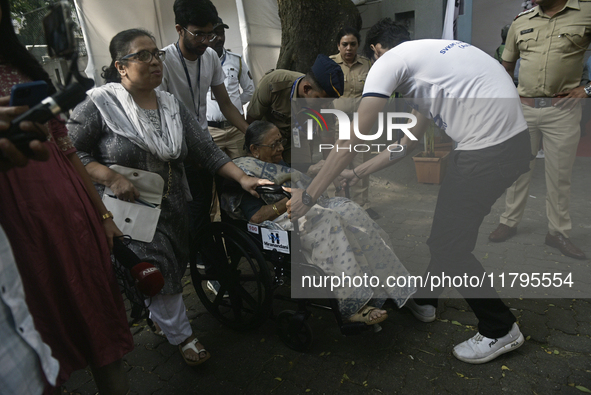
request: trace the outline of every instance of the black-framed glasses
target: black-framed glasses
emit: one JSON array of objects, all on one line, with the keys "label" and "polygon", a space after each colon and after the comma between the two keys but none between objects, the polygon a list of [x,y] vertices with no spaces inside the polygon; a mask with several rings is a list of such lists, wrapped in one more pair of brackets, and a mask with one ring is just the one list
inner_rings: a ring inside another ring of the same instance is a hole
[{"label": "black-framed glasses", "polygon": [[206,39],[209,41],[213,41],[215,40],[217,36],[214,32],[206,33],[203,32],[193,33],[186,28],[184,26],[183,29],[187,31],[196,41],[200,43],[205,41]]},{"label": "black-framed glasses", "polygon": [[272,144],[271,145],[257,144],[257,146],[262,147],[267,147],[275,150],[276,149],[281,145],[282,149],[287,143],[287,139],[283,138],[281,139],[276,141]]},{"label": "black-framed glasses", "polygon": [[143,50],[138,52],[129,54],[122,57],[120,60],[124,60],[129,59],[133,57],[141,62],[150,63],[154,57],[161,62],[165,61],[166,53],[167,52],[160,50],[153,52],[147,50]]}]

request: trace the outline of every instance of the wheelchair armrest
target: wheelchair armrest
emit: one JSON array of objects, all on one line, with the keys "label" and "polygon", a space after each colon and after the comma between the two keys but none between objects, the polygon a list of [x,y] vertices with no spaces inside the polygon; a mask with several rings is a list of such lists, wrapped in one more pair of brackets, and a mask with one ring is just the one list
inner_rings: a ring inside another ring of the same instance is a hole
[{"label": "wheelchair armrest", "polygon": [[282,194],[288,198],[289,199],[291,199],[291,194],[283,189],[280,185],[263,185],[255,187],[256,192],[260,194]]}]

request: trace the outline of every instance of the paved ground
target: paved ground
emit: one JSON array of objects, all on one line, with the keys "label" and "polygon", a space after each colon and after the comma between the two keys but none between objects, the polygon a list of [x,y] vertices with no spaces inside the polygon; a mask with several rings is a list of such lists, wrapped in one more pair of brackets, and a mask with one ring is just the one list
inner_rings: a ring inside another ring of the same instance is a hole
[{"label": "paved ground", "polygon": [[[527,340],[521,348],[484,365],[470,365],[456,360],[451,353],[453,346],[475,334],[475,319],[464,300],[454,298],[455,291],[446,292],[451,298],[440,301],[437,321],[427,324],[416,321],[409,312],[389,306],[389,319],[382,324],[383,329],[380,333],[367,332],[358,336],[346,337],[341,335],[330,313],[316,310],[309,321],[314,332],[314,342],[307,353],[295,352],[283,345],[275,332],[275,323],[270,319],[257,330],[245,333],[234,332],[220,325],[201,305],[187,276],[185,290],[189,317],[198,336],[212,354],[212,358],[200,367],[190,368],[185,365],[177,349],[153,334],[142,324],[133,328],[136,348],[126,358],[133,394],[147,395],[182,394],[379,394],[501,394],[578,394],[591,393],[591,304],[584,292],[561,299],[514,298],[507,299]],[[438,186],[416,184],[412,160],[407,160],[373,177],[371,188],[374,209],[383,215],[378,223],[390,234],[395,251],[412,273],[421,273],[428,263],[429,255],[425,243],[430,227]],[[484,222],[475,254],[489,270],[561,268],[575,273],[574,280],[589,283],[588,261],[578,261],[566,257],[543,243],[546,230],[543,160],[538,160],[527,209],[517,236],[503,244],[488,243],[487,236],[496,226],[505,200],[500,199]],[[591,158],[577,158],[573,178],[571,213],[573,220],[572,240],[591,257]],[[96,389],[88,372],[79,370],[64,387],[63,393],[94,394]],[[274,311],[281,311],[284,307],[278,301]]]}]

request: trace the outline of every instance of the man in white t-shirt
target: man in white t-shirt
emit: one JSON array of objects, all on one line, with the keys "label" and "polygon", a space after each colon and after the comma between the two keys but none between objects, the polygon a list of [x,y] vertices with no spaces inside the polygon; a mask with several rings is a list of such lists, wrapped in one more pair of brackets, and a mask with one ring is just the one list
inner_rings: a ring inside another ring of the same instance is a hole
[{"label": "man in white t-shirt", "polygon": [[[486,271],[472,253],[477,240],[479,227],[494,203],[519,176],[527,171],[530,158],[529,136],[514,84],[501,65],[488,55],[473,46],[459,41],[437,40],[410,41],[407,29],[387,18],[373,27],[367,34],[375,40],[367,43],[379,58],[372,67],[366,81],[362,100],[358,109],[358,130],[366,136],[393,92],[399,92],[414,109],[419,123],[409,131],[419,140],[431,119],[459,144],[449,159],[447,173],[440,189],[430,236],[427,242],[430,248],[431,260],[424,279],[435,276],[477,276],[481,278]],[[456,346],[453,353],[460,360],[474,364],[487,362],[522,345],[524,339],[509,308],[502,302],[494,289],[484,284],[482,288],[456,288],[467,301],[479,320],[479,334]],[[331,152],[323,168],[306,190],[294,190],[289,206],[293,219],[303,216],[329,184],[352,160],[356,152],[342,149]],[[419,320],[429,322],[435,320],[435,310],[442,287],[431,292],[428,286],[419,290],[406,305]],[[343,174],[352,180],[362,177],[396,162],[385,149],[381,155]],[[341,147],[363,142],[352,133],[351,140],[339,140],[336,144]],[[417,143],[405,135],[401,142],[410,151]]]},{"label": "man in white t-shirt", "polygon": [[[218,18],[218,23],[214,27],[215,39],[209,42],[209,46],[216,52],[220,60],[224,72],[226,76],[224,83],[229,96],[233,104],[242,115],[244,113],[243,106],[250,101],[255,90],[254,84],[248,67],[243,57],[224,48],[225,40],[225,29],[229,28],[227,24],[224,24],[221,18]],[[244,154],[244,134],[236,127],[226,120],[215,95],[210,89],[207,95],[207,119],[210,133],[217,145],[233,159]]]},{"label": "man in white t-shirt", "polygon": [[[218,56],[214,50],[208,47],[208,42],[215,39],[214,26],[219,22],[216,7],[208,0],[176,0],[173,7],[175,15],[175,27],[179,36],[178,41],[165,47],[166,59],[163,65],[163,81],[158,89],[170,92],[192,112],[203,129],[208,131],[207,114],[207,95],[210,88],[218,103],[221,111],[228,121],[244,134],[248,126],[243,116],[232,102],[226,90],[224,83],[226,77]],[[186,173],[193,200],[189,203],[191,230],[197,232],[209,223],[209,213],[212,199],[213,175],[204,169],[185,166]]]}]

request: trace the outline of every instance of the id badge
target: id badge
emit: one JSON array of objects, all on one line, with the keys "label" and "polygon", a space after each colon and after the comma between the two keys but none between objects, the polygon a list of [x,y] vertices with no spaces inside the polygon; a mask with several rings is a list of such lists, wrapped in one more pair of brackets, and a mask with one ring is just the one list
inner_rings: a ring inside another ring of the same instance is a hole
[{"label": "id badge", "polygon": [[292,129],[293,143],[295,148],[301,148],[300,133],[299,128],[295,127]]}]

